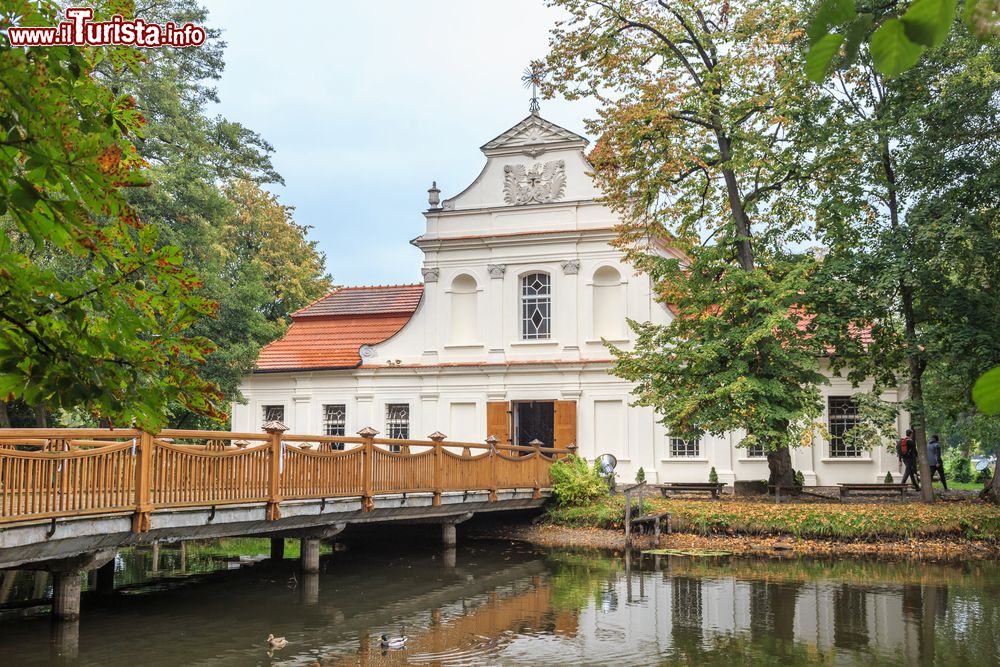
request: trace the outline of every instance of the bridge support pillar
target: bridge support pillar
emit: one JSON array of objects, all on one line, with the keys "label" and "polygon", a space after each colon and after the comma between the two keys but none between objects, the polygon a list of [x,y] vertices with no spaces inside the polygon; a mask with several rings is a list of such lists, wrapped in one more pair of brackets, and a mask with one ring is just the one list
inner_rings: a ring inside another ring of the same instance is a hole
[{"label": "bridge support pillar", "polygon": [[52,572],[53,576],[53,618],[58,621],[73,621],[79,618],[83,573],[102,566],[114,559],[115,551],[111,550],[81,555],[64,559],[49,561],[43,564],[44,568]]},{"label": "bridge support pillar", "polygon": [[455,568],[457,560],[457,549],[454,547],[448,547],[443,550],[442,559],[443,563],[446,568]]},{"label": "bridge support pillar", "polygon": [[69,570],[56,572],[54,576],[53,597],[53,616],[56,620],[63,621],[77,620],[80,616],[81,582],[82,571],[78,569]]},{"label": "bridge support pillar", "polygon": [[115,559],[113,558],[96,570],[96,590],[101,594],[109,594],[114,592]]},{"label": "bridge support pillar", "polygon": [[300,550],[301,570],[303,573],[312,574],[319,572],[320,550],[320,539],[315,537],[305,537],[300,539]]},{"label": "bridge support pillar", "polygon": [[319,581],[320,575],[316,573],[303,572],[301,584],[301,599],[303,605],[310,606],[318,605],[319,601]]},{"label": "bridge support pillar", "polygon": [[270,560],[275,561],[283,560],[284,556],[284,537],[272,537],[270,543]]},{"label": "bridge support pillar", "polygon": [[452,548],[457,545],[457,532],[455,523],[444,523],[441,525],[442,529],[442,542],[445,547]]}]

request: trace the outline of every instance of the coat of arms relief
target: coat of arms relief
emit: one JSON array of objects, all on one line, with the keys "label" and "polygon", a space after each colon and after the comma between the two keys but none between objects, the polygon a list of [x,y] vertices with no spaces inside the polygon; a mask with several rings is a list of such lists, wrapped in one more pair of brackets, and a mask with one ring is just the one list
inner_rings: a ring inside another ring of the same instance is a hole
[{"label": "coat of arms relief", "polygon": [[505,165],[504,170],[504,198],[507,204],[516,205],[524,205],[534,203],[549,203],[557,200],[563,195],[566,183],[565,164],[563,160],[554,160],[543,163],[536,163],[530,167],[523,165]]}]

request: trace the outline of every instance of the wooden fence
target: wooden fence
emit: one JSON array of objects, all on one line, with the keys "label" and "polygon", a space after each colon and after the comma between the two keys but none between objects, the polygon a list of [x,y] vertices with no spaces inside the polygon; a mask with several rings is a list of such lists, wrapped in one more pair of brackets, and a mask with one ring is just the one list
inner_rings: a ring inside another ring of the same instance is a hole
[{"label": "wooden fence", "polygon": [[428,492],[438,506],[445,491],[487,491],[492,502],[500,489],[533,489],[535,499],[549,484],[549,468],[555,460],[573,450],[502,445],[492,437],[484,443],[450,442],[437,433],[428,440],[383,440],[369,427],[354,437],[296,435],[273,429],[264,434],[166,429],[154,435],[134,429],[5,429],[0,432],[0,524],[82,515],[132,513],[134,532],[148,531],[150,512],[162,509],[265,502],[269,521],[279,519],[282,500],[360,497],[365,511],[372,510],[375,495]]}]

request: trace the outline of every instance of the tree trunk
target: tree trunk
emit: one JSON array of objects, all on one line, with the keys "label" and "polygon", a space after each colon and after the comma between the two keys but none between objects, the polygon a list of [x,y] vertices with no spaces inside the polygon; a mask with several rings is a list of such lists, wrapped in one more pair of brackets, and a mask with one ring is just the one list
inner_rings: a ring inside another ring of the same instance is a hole
[{"label": "tree trunk", "polygon": [[769,450],[767,454],[767,460],[770,473],[768,485],[773,485],[790,486],[794,485],[794,472],[788,447],[781,447],[773,451]]},{"label": "tree trunk", "polygon": [[998,474],[998,470],[1000,470],[1000,465],[994,464],[994,473],[991,484],[982,491],[981,498],[986,500],[990,500],[995,503],[1000,504],[1000,474]]},{"label": "tree trunk", "polygon": [[0,400],[0,428],[10,428],[11,424],[8,411],[8,406],[6,401]]},{"label": "tree trunk", "polygon": [[35,422],[36,428],[47,428],[47,411],[45,405],[41,403],[34,405]]},{"label": "tree trunk", "polygon": [[921,500],[925,502],[934,502],[934,497],[928,456],[924,404],[922,392],[922,363],[911,354],[910,361],[910,371],[911,377],[910,400],[912,406],[911,421],[918,457],[918,470],[921,480]]}]

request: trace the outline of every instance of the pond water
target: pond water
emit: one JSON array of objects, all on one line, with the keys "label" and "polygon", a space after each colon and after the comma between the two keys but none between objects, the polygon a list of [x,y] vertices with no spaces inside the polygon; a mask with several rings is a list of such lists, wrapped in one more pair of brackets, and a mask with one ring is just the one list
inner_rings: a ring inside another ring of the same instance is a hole
[{"label": "pond water", "polygon": [[[452,551],[417,546],[393,557],[393,544],[335,550],[322,557],[322,574],[307,577],[297,573],[294,559],[275,565],[254,557],[267,551],[266,540],[240,540],[188,546],[184,559],[177,550],[161,549],[155,573],[149,550],[124,550],[116,560],[116,593],[85,595],[80,623],[52,625],[44,607],[11,608],[48,594],[47,578],[28,573],[0,573],[0,665],[144,665],[662,665],[666,664],[729,665],[992,665],[1000,663],[1000,561],[955,565],[836,560],[751,560],[543,550],[506,542],[468,541]],[[382,651],[376,640],[383,633],[409,635],[405,650]],[[269,633],[288,638],[289,646],[270,653],[264,641]]]}]

